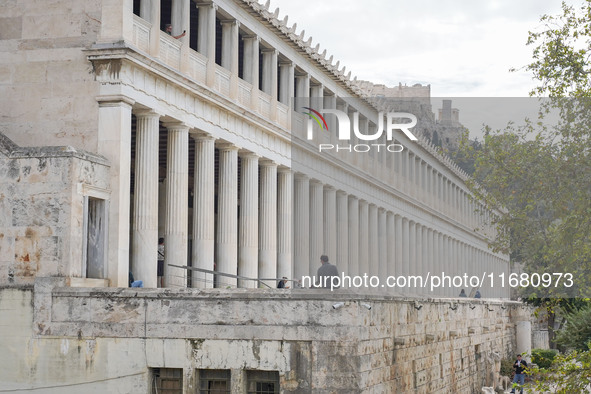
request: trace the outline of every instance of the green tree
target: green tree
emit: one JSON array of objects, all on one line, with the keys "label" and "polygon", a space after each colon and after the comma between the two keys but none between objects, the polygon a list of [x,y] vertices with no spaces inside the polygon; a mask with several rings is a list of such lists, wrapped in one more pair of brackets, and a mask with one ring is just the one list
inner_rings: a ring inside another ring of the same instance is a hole
[{"label": "green tree", "polygon": [[[527,45],[533,46],[533,61],[525,67],[541,83],[530,94],[549,97],[540,103],[540,117],[534,120],[526,119],[523,125],[510,124],[503,130],[486,130],[484,140],[478,150],[465,139],[461,147],[461,156],[474,158],[474,181],[468,183],[476,198],[484,202],[486,207],[503,213],[493,217],[492,222],[497,228],[497,236],[491,246],[494,250],[509,253],[513,261],[522,262],[529,272],[546,273],[572,273],[572,287],[564,287],[565,281],[555,286],[523,289],[522,295],[545,309],[549,317],[549,328],[552,329],[554,314],[576,297],[588,297],[591,291],[591,89],[589,57],[591,53],[591,0],[587,0],[579,10],[563,2],[561,15],[540,17],[543,27],[538,32],[530,32]],[[552,111],[559,113],[559,124],[545,125],[545,117]]]}]

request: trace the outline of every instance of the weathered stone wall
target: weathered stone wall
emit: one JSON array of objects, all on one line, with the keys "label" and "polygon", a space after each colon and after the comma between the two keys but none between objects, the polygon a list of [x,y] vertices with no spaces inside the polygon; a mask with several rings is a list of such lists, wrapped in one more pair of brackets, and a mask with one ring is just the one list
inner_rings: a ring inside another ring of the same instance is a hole
[{"label": "weathered stone wall", "polygon": [[[196,386],[195,369],[229,369],[238,377],[245,369],[274,370],[280,373],[282,393],[380,393],[403,392],[430,393],[470,393],[485,385],[490,367],[485,360],[492,350],[508,357],[515,344],[515,322],[530,317],[516,302],[489,302],[482,300],[417,300],[405,298],[354,295],[343,290],[335,293],[307,290],[219,290],[95,289],[62,287],[67,279],[37,278],[33,297],[31,289],[5,289],[0,292],[1,322],[18,322],[19,340],[8,347],[10,353],[2,359],[25,358],[22,362],[4,365],[0,370],[0,380],[15,388],[60,386],[71,384],[58,392],[96,392],[117,387],[117,392],[148,392],[150,367],[183,368],[185,393],[194,392]],[[334,309],[333,304],[344,302],[342,307]],[[1,335],[0,341],[12,340]]]},{"label": "weathered stone wall", "polygon": [[108,168],[105,159],[66,147],[44,148],[20,148],[0,134],[0,285],[33,283],[35,276],[82,276],[83,196],[82,185],[88,185],[108,190]]},{"label": "weathered stone wall", "polygon": [[62,0],[58,1],[36,0],[9,0],[0,2],[0,130],[21,146],[68,145],[93,152],[97,151],[97,139],[98,105],[96,99],[99,84],[94,81],[92,66],[81,49],[88,48],[96,41],[101,25],[101,1]]}]

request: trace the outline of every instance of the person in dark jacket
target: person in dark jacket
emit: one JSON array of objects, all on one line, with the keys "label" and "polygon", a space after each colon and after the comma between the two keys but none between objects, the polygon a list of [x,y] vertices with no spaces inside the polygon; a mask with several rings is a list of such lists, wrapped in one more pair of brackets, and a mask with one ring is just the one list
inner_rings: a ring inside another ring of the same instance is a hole
[{"label": "person in dark jacket", "polygon": [[328,256],[322,255],[320,258],[322,264],[319,268],[317,272],[317,277],[320,282],[320,286],[318,287],[325,288],[331,288],[331,278],[334,276],[338,277],[339,275],[338,271],[336,266],[329,263]]},{"label": "person in dark jacket", "polygon": [[[519,353],[515,362],[512,367],[515,369],[515,375],[512,383],[519,383],[520,393],[523,394],[523,387],[525,380],[525,376],[524,371],[527,367],[527,362],[524,360],[522,360],[522,357]],[[515,393],[515,386],[511,391],[511,393]]]}]

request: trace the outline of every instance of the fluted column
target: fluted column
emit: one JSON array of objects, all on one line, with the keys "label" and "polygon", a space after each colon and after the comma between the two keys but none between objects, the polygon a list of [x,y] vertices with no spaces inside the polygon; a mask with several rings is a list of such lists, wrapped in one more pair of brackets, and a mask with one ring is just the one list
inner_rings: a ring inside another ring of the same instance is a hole
[{"label": "fluted column", "polygon": [[324,252],[323,216],[323,184],[315,179],[310,182],[310,227],[309,231],[310,243],[309,266],[309,271],[311,275],[315,275],[320,265],[320,257]]},{"label": "fluted column", "polygon": [[404,248],[403,241],[404,237],[403,232],[403,220],[401,216],[397,214],[394,219],[395,223],[395,251],[394,272],[396,276],[401,275],[404,269],[403,266],[403,246]]},{"label": "fluted column", "polygon": [[407,218],[402,218],[402,231],[401,229],[402,236],[402,269],[400,273],[402,275],[409,275],[410,271],[410,251],[411,249],[409,244],[410,236],[410,224]]},{"label": "fluted column", "polygon": [[331,262],[335,263],[339,263],[336,259],[337,248],[336,231],[337,224],[336,209],[336,191],[334,187],[327,185],[324,189],[323,211],[324,217],[323,223],[324,245],[324,254],[328,255]]},{"label": "fluted column", "polygon": [[188,126],[181,123],[170,123],[165,125],[168,130],[167,153],[167,188],[165,230],[165,254],[164,281],[165,287],[186,287],[187,270],[173,267],[169,265],[187,266],[188,210]]},{"label": "fluted column", "polygon": [[136,113],[136,142],[134,196],[134,207],[132,219],[132,271],[136,280],[142,280],[145,288],[157,288],[157,257],[158,235],[158,174],[159,114],[150,111]]},{"label": "fluted column", "polygon": [[292,212],[293,214],[293,178],[291,170],[286,167],[278,168],[278,196],[277,200],[278,204],[277,213],[277,246],[278,250],[277,257],[277,278],[288,277],[290,280],[294,278],[292,259],[293,247],[292,248],[293,233],[292,228],[293,224]]},{"label": "fluted column", "polygon": [[348,199],[347,194],[343,191],[340,190],[336,192],[336,217],[337,215],[336,224],[336,262],[340,270],[348,274],[349,253],[348,246]]},{"label": "fluted column", "polygon": [[[240,153],[241,164],[240,212],[239,223],[238,254],[238,275],[249,278],[257,278],[259,273],[258,266],[259,228],[259,209],[258,204],[259,200],[258,173],[258,156],[250,152]],[[258,282],[250,280],[246,280],[238,279],[238,286],[242,288],[258,288]]]},{"label": "fluted column", "polygon": [[254,35],[247,35],[243,37],[244,46],[243,51],[243,78],[252,85],[251,96],[251,108],[257,110],[258,108],[259,75],[259,44],[260,40],[258,36]]},{"label": "fluted column", "polygon": [[369,239],[369,274],[378,276],[379,272],[379,257],[378,226],[378,212],[376,204],[370,204],[368,214],[368,230]]},{"label": "fluted column", "polygon": [[360,200],[359,203],[359,275],[370,274],[369,257],[369,209],[368,202],[364,200]]},{"label": "fluted column", "polygon": [[[221,272],[236,275],[237,271],[237,204],[238,197],[237,188],[237,183],[238,147],[228,144],[222,144],[219,148],[219,170],[218,193],[218,203],[216,239],[217,270]],[[217,287],[236,286],[238,281],[234,278],[219,276],[217,282]]]},{"label": "fluted column", "polygon": [[388,255],[387,222],[386,211],[382,208],[378,208],[378,256],[379,266],[378,273],[381,280],[385,280],[388,275]]},{"label": "fluted column", "polygon": [[359,220],[359,215],[360,211],[358,198],[354,196],[349,196],[348,203],[348,254],[349,258],[348,267],[348,275],[358,275],[360,271],[359,270],[359,227],[360,229]]},{"label": "fluted column", "polygon": [[199,5],[198,42],[198,51],[202,54],[207,57],[206,81],[208,86],[213,86],[215,79],[215,58],[216,36],[216,15],[217,5],[213,3],[207,4]]},{"label": "fluted column", "polygon": [[302,276],[309,274],[309,249],[310,241],[309,237],[310,225],[310,181],[307,176],[298,173],[294,175],[295,180],[294,185],[294,258],[294,280],[301,280]]},{"label": "fluted column", "polygon": [[[260,168],[260,198],[259,215],[260,219],[259,232],[259,278],[277,278],[277,164],[269,160],[262,160]],[[277,285],[275,281],[266,281],[265,283],[273,288]]]},{"label": "fluted column", "polygon": [[279,63],[280,76],[280,80],[279,95],[278,100],[282,103],[289,106],[291,98],[294,97],[294,63],[291,61],[283,61]]},{"label": "fluted column", "polygon": [[415,246],[416,252],[416,261],[415,268],[412,272],[417,275],[421,275],[423,272],[423,245],[424,247],[422,235],[423,227],[422,225],[417,223],[416,226],[416,238],[415,242],[416,242]]},{"label": "fluted column", "polygon": [[222,66],[230,71],[230,98],[237,98],[238,88],[239,56],[239,22],[235,20],[222,21]]},{"label": "fluted column", "polygon": [[386,256],[387,262],[386,275],[389,276],[395,275],[396,271],[395,267],[396,255],[396,239],[400,235],[396,234],[395,225],[395,216],[392,212],[388,211],[386,214],[386,228],[387,258]]},{"label": "fluted column", "polygon": [[[215,161],[215,138],[208,135],[202,135],[194,137],[195,149],[194,176],[193,229],[192,260],[193,267],[213,271],[214,265],[215,235],[214,231],[215,223],[215,187],[214,183]],[[192,271],[192,286],[198,288],[213,287],[213,275],[200,272]]]}]

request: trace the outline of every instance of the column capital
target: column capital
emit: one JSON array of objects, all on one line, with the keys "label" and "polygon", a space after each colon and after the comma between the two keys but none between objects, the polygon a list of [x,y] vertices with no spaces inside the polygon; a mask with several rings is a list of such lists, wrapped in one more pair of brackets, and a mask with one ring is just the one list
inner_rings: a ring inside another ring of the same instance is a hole
[{"label": "column capital", "polygon": [[294,65],[294,62],[290,60],[282,60],[278,62],[279,67],[292,66]]},{"label": "column capital", "polygon": [[196,7],[211,7],[215,10],[219,9],[218,8],[217,4],[216,4],[212,1],[196,1],[195,4]]},{"label": "column capital", "polygon": [[263,47],[259,50],[263,53],[277,54],[278,52],[276,48],[267,48]]},{"label": "column capital", "polygon": [[297,171],[294,175],[294,177],[298,180],[309,180],[310,178],[306,174],[298,172]]},{"label": "column capital", "polygon": [[213,140],[214,142],[217,138],[208,133],[200,131],[199,131],[191,133],[192,137],[192,138],[197,141],[208,141]]},{"label": "column capital", "polygon": [[384,214],[386,213],[386,209],[382,207],[378,207],[378,211],[380,214]]},{"label": "column capital", "polygon": [[323,186],[325,187],[324,188],[330,191],[333,191],[337,189],[334,186],[327,184]]},{"label": "column capital", "polygon": [[277,167],[277,163],[270,159],[264,158],[259,161],[260,166],[267,167]]},{"label": "column capital", "polygon": [[220,20],[220,22],[222,25],[227,24],[234,24],[238,26],[238,27],[240,26],[240,22],[238,20],[234,19],[222,19],[224,20]]},{"label": "column capital", "polygon": [[255,41],[260,42],[260,37],[258,35],[254,34],[246,34],[242,36],[243,40],[257,40]]},{"label": "column capital", "polygon": [[338,196],[339,194],[342,195],[347,196],[348,194],[348,193],[344,191],[339,189],[340,190],[336,190],[338,191],[336,192]]},{"label": "column capital", "polygon": [[131,98],[124,95],[103,95],[96,98],[98,102],[100,107],[120,106],[123,105],[131,107],[135,104],[135,100]]},{"label": "column capital", "polygon": [[137,117],[147,117],[145,118],[154,117],[158,117],[158,118],[162,116],[163,115],[157,112],[152,109],[140,109],[142,110],[133,111],[133,114]]},{"label": "column capital", "polygon": [[239,147],[229,142],[221,142],[217,144],[216,143],[216,147],[221,150],[228,151],[239,151],[240,149]]},{"label": "column capital", "polygon": [[190,128],[186,123],[178,121],[172,121],[168,122],[163,122],[163,126],[167,128],[169,131],[176,130],[187,130]]},{"label": "column capital", "polygon": [[353,200],[358,200],[359,202],[359,198],[357,196],[350,194],[348,197]]},{"label": "column capital", "polygon": [[313,184],[319,185],[323,186],[324,184],[320,180],[313,178],[311,180],[310,178],[310,183]]},{"label": "column capital", "polygon": [[245,159],[259,159],[260,157],[261,156],[253,152],[243,149],[239,149],[238,154],[240,158]]},{"label": "column capital", "polygon": [[282,165],[278,165],[277,172],[280,173],[292,173],[292,172],[291,168]]}]

